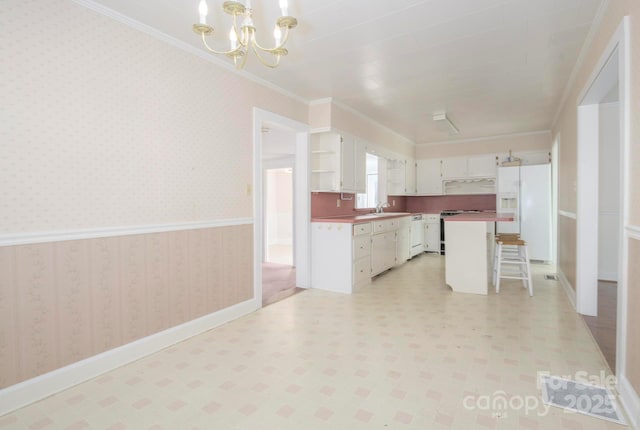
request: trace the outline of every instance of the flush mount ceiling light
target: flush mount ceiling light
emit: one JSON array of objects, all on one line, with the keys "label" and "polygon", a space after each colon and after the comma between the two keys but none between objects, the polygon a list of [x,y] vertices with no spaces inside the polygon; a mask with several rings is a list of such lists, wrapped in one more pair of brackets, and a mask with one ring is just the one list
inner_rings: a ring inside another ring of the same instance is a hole
[{"label": "flush mount ceiling light", "polygon": [[[249,50],[253,51],[260,62],[267,67],[274,68],[279,65],[281,57],[285,56],[289,53],[284,46],[288,40],[289,30],[297,26],[297,19],[288,15],[288,0],[278,0],[282,15],[278,18],[273,32],[274,42],[274,48],[265,48],[256,41],[256,29],[253,22],[253,11],[250,0],[246,0],[242,3],[237,1],[224,1],[222,10],[233,17],[233,24],[228,36],[230,49],[225,51],[214,50],[207,44],[206,37],[212,35],[214,28],[206,23],[208,8],[205,0],[200,0],[199,11],[200,18],[199,23],[193,25],[193,31],[201,36],[206,49],[213,53],[227,56],[232,59],[237,68],[241,69],[245,66]],[[265,54],[272,55],[272,62],[264,58]],[[242,21],[238,27],[238,20]]]},{"label": "flush mount ceiling light", "polygon": [[438,124],[438,128],[449,133],[449,135],[455,135],[459,134],[459,130],[448,117],[445,113],[437,113],[433,115],[433,120]]}]

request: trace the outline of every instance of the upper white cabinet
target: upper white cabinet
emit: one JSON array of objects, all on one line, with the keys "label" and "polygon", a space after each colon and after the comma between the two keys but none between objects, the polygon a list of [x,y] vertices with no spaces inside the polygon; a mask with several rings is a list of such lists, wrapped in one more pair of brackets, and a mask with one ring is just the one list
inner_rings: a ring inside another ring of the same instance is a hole
[{"label": "upper white cabinet", "polygon": [[405,180],[405,195],[414,195],[417,193],[417,189],[416,184],[417,186],[416,169],[416,163],[414,159],[409,159],[406,161]]},{"label": "upper white cabinet", "polygon": [[333,132],[326,132],[312,135],[311,140],[311,191],[339,192],[354,193],[359,190],[363,190],[366,186],[365,158],[364,147],[357,143],[354,137]]},{"label": "upper white cabinet", "polygon": [[445,158],[441,160],[442,164],[441,171],[443,179],[460,178],[464,178],[468,177],[468,169],[467,158]]},{"label": "upper white cabinet", "polygon": [[495,178],[497,174],[497,157],[494,155],[488,155],[486,156],[476,156],[468,158],[467,162],[468,170],[468,177],[477,178],[477,177],[490,178]]},{"label": "upper white cabinet", "polygon": [[356,193],[366,193],[366,143],[360,139],[356,139],[354,147],[355,166],[354,170],[355,174],[355,189]]},{"label": "upper white cabinet", "polygon": [[417,194],[420,195],[442,195],[441,159],[423,159],[421,160],[417,160],[416,176]]},{"label": "upper white cabinet", "polygon": [[406,161],[398,159],[387,159],[387,195],[403,195],[405,192],[405,182]]},{"label": "upper white cabinet", "polygon": [[356,188],[355,183],[355,139],[346,135],[341,135],[341,161],[340,165],[341,169],[341,174],[340,191],[343,192],[355,193]]},{"label": "upper white cabinet", "polygon": [[387,195],[416,195],[416,177],[415,160],[413,159],[397,158],[399,159],[387,159]]}]

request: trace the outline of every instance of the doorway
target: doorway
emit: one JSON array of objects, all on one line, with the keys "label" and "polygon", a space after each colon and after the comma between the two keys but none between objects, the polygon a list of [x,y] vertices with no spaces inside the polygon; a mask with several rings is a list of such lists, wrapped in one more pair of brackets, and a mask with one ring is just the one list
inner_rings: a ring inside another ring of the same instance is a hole
[{"label": "doorway", "polygon": [[628,251],[624,242],[627,199],[629,183],[627,175],[628,169],[629,138],[628,69],[629,61],[628,22],[625,18],[607,47],[578,99],[577,108],[577,177],[576,270],[576,309],[583,315],[611,368],[619,378],[623,378],[625,371],[626,331],[626,287],[625,275],[628,262]]},{"label": "doorway", "polygon": [[299,291],[296,285],[296,273],[294,257],[295,244],[293,239],[294,225],[294,184],[293,180],[295,164],[295,133],[276,124],[266,122],[261,126],[262,138],[263,185],[262,191],[263,199],[263,216],[262,220],[263,244],[262,279],[262,306],[274,303],[292,295]]},{"label": "doorway", "polygon": [[620,236],[620,178],[619,174],[620,164],[620,124],[618,88],[617,83],[598,105],[598,173],[598,222],[597,229],[598,235],[597,264],[597,314],[593,316],[584,315],[584,318],[612,371],[615,372],[616,352],[616,335],[617,301]]},{"label": "doorway", "polygon": [[255,281],[254,292],[260,306],[271,304],[290,296],[309,286],[309,255],[310,197],[308,175],[308,133],[307,126],[269,112],[254,109],[254,150],[255,154],[254,199],[255,226],[254,231],[254,273]]}]

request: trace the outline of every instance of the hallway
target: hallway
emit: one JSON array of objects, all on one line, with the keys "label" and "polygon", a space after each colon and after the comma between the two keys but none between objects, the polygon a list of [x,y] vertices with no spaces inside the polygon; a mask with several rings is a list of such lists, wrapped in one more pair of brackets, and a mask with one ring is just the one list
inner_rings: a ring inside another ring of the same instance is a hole
[{"label": "hallway", "polygon": [[443,284],[444,257],[424,254],[378,277],[364,291],[350,296],[316,290],[308,290],[23,409],[0,418],[0,429],[278,429],[399,429],[617,429],[624,428],[598,419],[551,408],[545,416],[542,406],[525,414],[525,410],[496,411],[464,408],[463,398],[491,395],[501,389],[508,396],[539,396],[536,371],[546,371],[558,375],[573,375],[580,370],[594,376],[607,369],[581,317],[575,313],[558,282],[544,279],[545,266],[537,266],[534,278],[535,294],[531,299],[517,281],[503,283],[499,296],[492,292],[487,296],[454,294]]}]

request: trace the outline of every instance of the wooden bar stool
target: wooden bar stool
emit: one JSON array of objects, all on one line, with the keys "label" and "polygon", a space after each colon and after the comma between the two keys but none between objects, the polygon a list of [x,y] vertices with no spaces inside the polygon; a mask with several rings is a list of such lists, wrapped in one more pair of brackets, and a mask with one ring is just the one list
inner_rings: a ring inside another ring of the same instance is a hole
[{"label": "wooden bar stool", "polygon": [[[520,238],[519,233],[497,233],[495,236],[495,240],[493,268],[493,276],[492,285],[495,286],[497,279],[497,272],[498,258],[499,254],[498,251],[498,242],[502,240],[519,240]],[[504,245],[501,250],[502,255],[507,256],[512,256],[516,257],[520,255],[519,250],[517,246]]]},{"label": "wooden bar stool", "polygon": [[[533,296],[533,290],[530,264],[526,242],[518,238],[502,236],[496,239],[497,245],[495,256],[496,261],[494,274],[496,293],[499,293],[501,279],[518,279],[522,280],[523,287],[528,289],[530,296]],[[507,270],[503,271],[503,265],[505,265]]]}]

